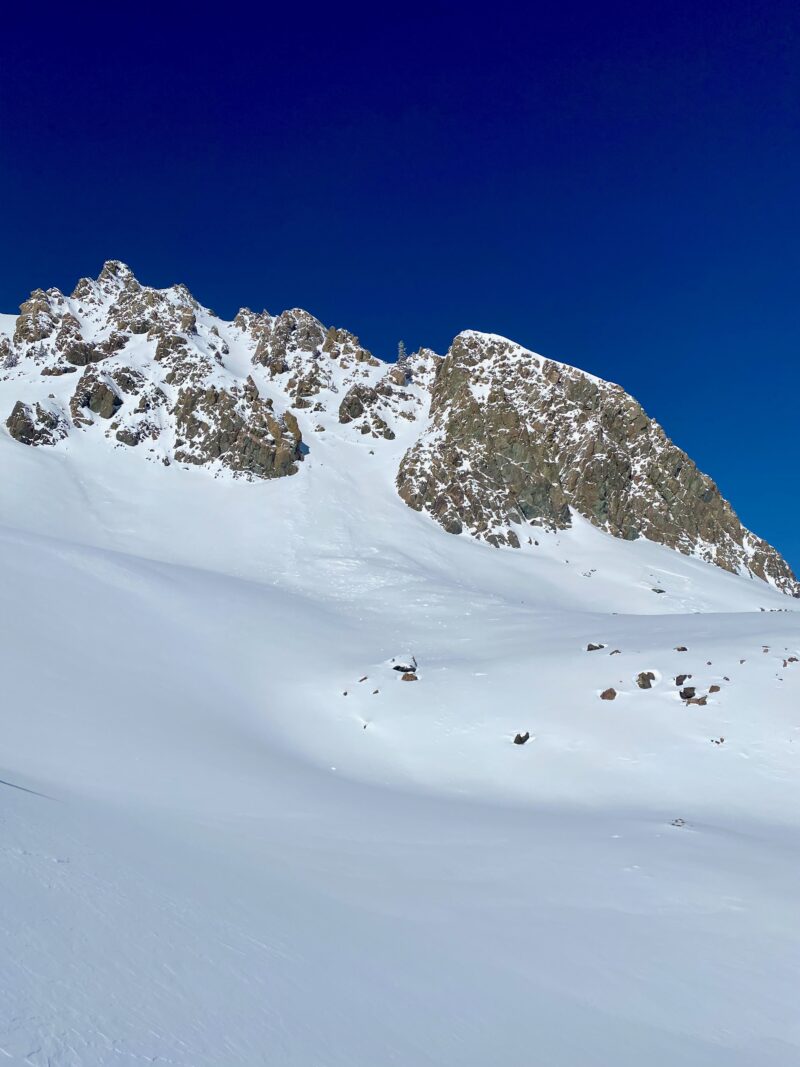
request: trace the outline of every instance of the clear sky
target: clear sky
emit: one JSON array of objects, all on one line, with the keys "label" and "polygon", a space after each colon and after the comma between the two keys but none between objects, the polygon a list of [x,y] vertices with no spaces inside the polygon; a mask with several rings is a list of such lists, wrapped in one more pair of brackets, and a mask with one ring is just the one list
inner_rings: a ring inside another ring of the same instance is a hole
[{"label": "clear sky", "polygon": [[376,354],[392,358],[399,340],[444,351],[455,332],[467,327],[496,332],[624,385],[718,483],[746,524],[773,542],[800,570],[800,421],[797,416],[800,343],[800,7],[781,0],[676,3],[621,3],[330,5],[216,5],[211,18],[197,5],[20,5],[4,12],[0,84],[0,310],[13,311],[34,286],[70,288],[108,258],[124,259],[146,284],[186,283],[202,302],[228,317],[242,304],[275,312],[295,305],[357,333]]}]

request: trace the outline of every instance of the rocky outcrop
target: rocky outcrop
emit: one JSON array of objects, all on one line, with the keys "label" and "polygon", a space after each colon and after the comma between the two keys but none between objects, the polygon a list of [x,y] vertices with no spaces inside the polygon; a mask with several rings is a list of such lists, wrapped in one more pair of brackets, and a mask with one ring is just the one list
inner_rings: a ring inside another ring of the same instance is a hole
[{"label": "rocky outcrop", "polygon": [[135,447],[145,441],[158,439],[166,422],[165,415],[168,399],[162,388],[147,380],[141,372],[129,367],[119,367],[112,371],[113,381],[123,395],[123,410],[114,423],[115,439],[120,443],[131,447]]},{"label": "rocky outcrop", "polygon": [[53,445],[67,436],[68,426],[66,418],[57,410],[49,409],[38,403],[30,405],[18,400],[6,422],[6,426],[11,436],[22,443],[30,446]]},{"label": "rocky outcrop", "polygon": [[395,434],[384,418],[379,415],[376,409],[381,401],[381,395],[377,389],[361,384],[356,384],[350,388],[340,404],[338,412],[339,422],[345,424],[360,420],[359,429],[362,434],[370,434],[374,437],[382,437],[388,440],[394,440]]},{"label": "rocky outcrop", "polygon": [[[109,260],[96,280],[82,278],[69,298],[55,290],[36,290],[21,307],[13,337],[2,337],[3,368],[27,381],[28,367],[49,380],[53,389],[62,376],[82,371],[70,394],[59,394],[75,431],[101,433],[119,446],[136,447],[150,441],[147,453],[166,462],[213,466],[243,477],[270,478],[294,474],[306,450],[298,422],[290,410],[276,411],[273,400],[261,396],[252,376],[243,381],[225,371],[223,360],[230,349],[211,313],[202,308],[183,285],[159,291],[140,284],[126,265]],[[328,331],[308,313],[297,310],[275,317],[242,312],[236,320],[252,341],[256,365],[266,356],[275,363],[284,360],[296,402],[334,384],[331,378],[315,371],[314,361],[330,361],[332,346],[340,353],[358,348],[356,339],[339,331]],[[9,433],[24,443],[52,444],[70,431],[70,421],[52,405],[17,404],[8,421]],[[136,354],[135,366],[125,359],[128,351]]]},{"label": "rocky outcrop", "polygon": [[793,593],[799,590],[789,566],[770,546],[745,530],[717,488],[645,413],[639,404],[619,387],[565,365],[546,360],[502,338],[469,332],[459,335],[440,364],[431,391],[430,426],[402,458],[397,479],[398,493],[412,508],[429,512],[449,533],[467,532],[494,545],[519,546],[519,532],[527,525],[568,528],[574,511],[618,538],[644,537],[733,571],[747,571]]},{"label": "rocky outcrop", "polygon": [[518,547],[533,525],[563,530],[581,516],[608,533],[627,540],[644,537],[733,571],[747,572],[798,595],[800,586],[776,550],[744,529],[715,486],[620,387],[531,353],[503,338],[468,331],[457,336],[444,359],[424,348],[394,364],[382,363],[349,331],[327,325],[296,307],[276,316],[243,308],[231,323],[219,319],[180,284],[161,290],[142,285],[124,263],[108,261],[96,279],[83,278],[68,297],[57,289],[37,290],[22,304],[13,328],[0,335],[0,378],[9,406],[21,396],[6,424],[17,441],[52,445],[67,433],[91,433],[154,462],[202,465],[243,478],[272,478],[294,474],[307,449],[301,432],[346,437],[397,464],[397,492],[410,507],[430,515],[451,533],[472,535],[492,545]]},{"label": "rocky outcrop", "polygon": [[318,355],[325,340],[325,330],[322,324],[313,316],[301,309],[292,309],[283,312],[274,318],[265,313],[261,318],[261,326],[253,359],[257,363],[270,368],[273,374],[283,373],[289,369],[291,357],[297,353],[312,355]]},{"label": "rocky outcrop", "polygon": [[100,372],[93,366],[88,366],[81,377],[70,401],[70,413],[75,426],[79,427],[93,422],[91,415],[95,414],[104,419],[111,419],[122,405],[122,399],[112,377],[108,374]]},{"label": "rocky outcrop", "polygon": [[270,377],[281,380],[281,385],[290,396],[294,407],[322,410],[323,406],[318,399],[323,391],[337,392],[333,367],[334,362],[341,369],[351,369],[358,376],[358,365],[380,366],[380,362],[361,346],[356,336],[342,329],[327,328],[310,314],[300,309],[292,309],[272,318],[266,311],[257,316],[248,309],[241,309],[233,323],[248,332],[255,341],[253,363],[266,369]]},{"label": "rocky outcrop", "polygon": [[27,301],[20,306],[20,314],[15,323],[14,342],[18,344],[25,342],[39,342],[50,336],[56,328],[57,322],[57,317],[52,308],[49,295],[39,288],[33,292]]},{"label": "rocky outcrop", "polygon": [[218,462],[232,472],[263,478],[274,478],[297,473],[297,463],[302,460],[302,437],[296,420],[288,411],[280,419],[274,415],[270,401],[261,398],[251,378],[242,390],[228,391],[212,387],[204,389],[190,388],[181,390],[174,410],[177,432],[175,459],[180,462],[199,464]]}]

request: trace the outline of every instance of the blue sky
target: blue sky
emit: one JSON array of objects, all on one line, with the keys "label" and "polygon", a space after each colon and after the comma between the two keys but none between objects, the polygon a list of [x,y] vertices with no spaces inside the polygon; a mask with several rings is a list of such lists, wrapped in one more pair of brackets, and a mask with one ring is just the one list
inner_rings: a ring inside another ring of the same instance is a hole
[{"label": "blue sky", "polygon": [[196,8],[87,6],[6,12],[0,82],[0,190],[4,211],[0,251],[0,310],[11,311],[36,286],[71,288],[78,276],[97,273],[104,258],[122,258],[150,285],[185,282],[201,301],[228,317],[242,304],[274,311],[298,305],[357,333],[379,356],[393,356],[398,340],[445,350],[454,333],[468,327],[496,332],[624,385],[717,482],[746,524],[775,543],[800,570],[797,388],[800,244],[800,13],[795,3],[722,3],[453,5],[263,7],[257,15],[232,2],[205,21]]}]

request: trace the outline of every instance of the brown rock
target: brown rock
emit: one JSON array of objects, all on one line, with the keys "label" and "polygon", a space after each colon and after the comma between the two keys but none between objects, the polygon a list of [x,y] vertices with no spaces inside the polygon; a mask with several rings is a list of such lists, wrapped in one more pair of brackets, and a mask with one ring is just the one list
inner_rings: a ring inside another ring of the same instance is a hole
[{"label": "brown rock", "polygon": [[295,474],[303,455],[302,439],[296,418],[288,412],[279,418],[275,416],[268,401],[260,397],[251,378],[243,388],[226,390],[215,387],[188,387],[180,390],[174,412],[178,436],[182,444],[176,447],[175,458],[180,462],[203,464],[217,460],[233,472],[261,478],[273,478]]},{"label": "brown rock", "polygon": [[572,367],[542,359],[505,339],[468,331],[457,336],[437,368],[431,391],[430,426],[402,458],[397,477],[398,494],[412,509],[426,511],[449,532],[466,531],[494,545],[508,545],[513,526],[530,523],[556,529],[570,527],[573,511],[617,537],[632,539],[642,536],[688,554],[696,553],[734,573],[742,567],[798,596],[800,588],[788,565],[773,548],[744,529],[720,491],[620,387],[596,379]]},{"label": "brown rock", "polygon": [[89,424],[93,421],[87,412],[91,412],[105,419],[111,419],[122,405],[122,400],[111,378],[99,372],[96,365],[92,364],[87,367],[77,384],[76,389],[70,401],[70,410],[75,427]]},{"label": "brown rock", "polygon": [[11,436],[19,442],[30,446],[53,445],[68,435],[68,428],[66,420],[60,412],[47,409],[38,403],[31,405],[18,401],[6,421],[7,428]]},{"label": "brown rock", "polygon": [[20,306],[20,314],[16,321],[15,326],[14,340],[16,344],[41,341],[49,337],[55,331],[58,319],[52,308],[49,295],[40,289],[32,291],[30,298]]}]

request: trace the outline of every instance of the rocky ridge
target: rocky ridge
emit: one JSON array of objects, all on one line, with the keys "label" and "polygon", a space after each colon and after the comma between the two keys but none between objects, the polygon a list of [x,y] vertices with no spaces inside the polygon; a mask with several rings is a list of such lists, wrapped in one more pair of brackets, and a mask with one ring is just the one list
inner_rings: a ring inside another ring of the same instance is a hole
[{"label": "rocky ridge", "polygon": [[412,508],[426,511],[453,534],[466,530],[492,544],[518,546],[526,525],[569,528],[573,511],[617,537],[633,540],[641,536],[735,572],[743,569],[797,596],[798,584],[788,565],[771,546],[745,529],[715,485],[622,388],[564,364],[542,358],[501,337],[466,331],[458,336],[439,365],[432,389],[429,424],[401,461],[397,481],[399,493]]},{"label": "rocky ridge", "polygon": [[457,336],[444,358],[424,348],[397,365],[380,361],[347,330],[326,326],[307,312],[296,308],[277,315],[242,308],[230,323],[217,318],[180,285],[161,290],[141,285],[126,265],[110,260],[96,279],[82,279],[68,297],[56,289],[34,291],[15,317],[0,316],[0,390],[7,433],[28,447],[68,448],[74,434],[100,435],[111,447],[137,449],[147,460],[204,467],[216,475],[263,480],[297,474],[317,435],[332,430],[386,451],[400,497],[412,508],[428,514],[451,533],[467,533],[492,545],[516,547],[534,537],[536,528],[566,529],[576,513],[618,538],[647,538],[735,572],[749,573],[797,596],[800,588],[788,565],[772,547],[743,528],[717,488],[620,387],[530,352],[504,338],[468,331]]}]

